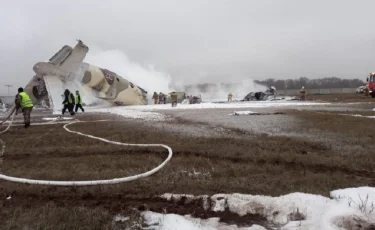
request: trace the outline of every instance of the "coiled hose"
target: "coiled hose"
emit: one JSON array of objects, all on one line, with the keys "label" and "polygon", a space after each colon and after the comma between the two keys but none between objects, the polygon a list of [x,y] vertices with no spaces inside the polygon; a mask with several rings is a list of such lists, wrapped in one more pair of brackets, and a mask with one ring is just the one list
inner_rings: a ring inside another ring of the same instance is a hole
[{"label": "coiled hose", "polygon": [[[56,181],[42,180],[38,180],[8,176],[0,172],[0,179],[17,183],[40,185],[67,186],[79,186],[106,185],[123,183],[132,181],[136,180],[150,176],[158,171],[164,167],[172,157],[173,153],[171,148],[169,146],[162,144],[135,144],[112,141],[102,138],[87,134],[82,133],[77,131],[72,131],[67,127],[75,123],[86,122],[99,122],[97,121],[74,121],[64,125],[63,128],[68,132],[83,136],[116,145],[127,146],[150,147],[160,147],[164,148],[168,150],[168,155],[166,159],[159,165],[151,170],[143,173],[131,176],[104,180],[98,180],[76,181]],[[0,132],[0,134],[7,132],[11,125],[12,125],[15,113],[15,109],[13,109],[7,118],[7,119],[0,123],[1,124],[3,123],[11,117],[9,124],[5,130]],[[5,142],[0,139],[3,146],[0,155],[0,161],[5,151]]]}]

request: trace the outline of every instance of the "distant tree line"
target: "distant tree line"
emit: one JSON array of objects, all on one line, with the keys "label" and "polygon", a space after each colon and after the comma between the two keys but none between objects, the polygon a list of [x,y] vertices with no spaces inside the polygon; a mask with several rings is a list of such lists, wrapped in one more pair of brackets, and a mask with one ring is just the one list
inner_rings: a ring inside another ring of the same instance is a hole
[{"label": "distant tree line", "polygon": [[361,86],[366,83],[360,79],[343,79],[335,77],[330,77],[315,79],[310,79],[306,77],[302,77],[298,79],[277,80],[272,78],[261,80],[255,80],[254,82],[261,85],[268,86],[268,87],[273,86],[277,89],[298,89],[303,86],[307,89],[316,89],[339,88],[355,88]]},{"label": "distant tree line", "polygon": [[[271,78],[263,80],[254,80],[254,83],[257,84],[268,87],[274,86],[277,89],[299,89],[303,86],[307,89],[317,89],[340,88],[356,88],[365,84],[365,82],[360,79],[343,79],[335,77],[330,77],[315,79],[310,79],[306,77],[302,77],[298,79],[285,79],[287,80],[279,79],[275,79]],[[210,92],[222,90],[231,90],[237,87],[241,87],[241,83],[199,83],[201,84],[186,85],[180,89],[186,92],[193,91],[206,92]]]}]

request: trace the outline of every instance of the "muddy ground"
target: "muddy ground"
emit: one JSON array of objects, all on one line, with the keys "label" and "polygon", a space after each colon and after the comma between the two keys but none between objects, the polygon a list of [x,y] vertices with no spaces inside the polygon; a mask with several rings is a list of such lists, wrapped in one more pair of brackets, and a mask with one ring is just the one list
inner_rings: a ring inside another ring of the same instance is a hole
[{"label": "muddy ground", "polygon": [[[298,191],[328,196],[330,190],[356,186],[375,186],[375,146],[373,130],[375,119],[342,115],[342,113],[374,115],[375,103],[367,102],[363,104],[340,104],[270,109],[221,109],[160,111],[174,119],[166,121],[154,121],[134,120],[106,114],[79,114],[76,119],[89,122],[72,124],[70,129],[116,141],[135,143],[163,143],[172,147],[174,156],[167,166],[151,177],[124,184],[75,188],[26,185],[0,181],[0,221],[0,229],[95,229],[140,228],[139,211],[146,210],[168,213],[191,214],[198,217],[220,217],[223,222],[232,223],[248,226],[255,223],[264,225],[265,220],[262,216],[239,217],[228,212],[220,213],[206,213],[199,203],[169,202],[156,197],[164,193],[181,193],[197,195],[211,195],[219,193],[236,193],[257,194],[277,196]],[[167,156],[167,152],[160,148],[120,147],[66,132],[63,128],[64,124],[33,125],[26,130],[21,126],[12,126],[8,132],[0,136],[6,146],[0,169],[3,174],[19,177],[49,180],[93,180],[127,176],[147,171],[161,163]],[[248,110],[266,113],[281,112],[284,114],[229,116],[236,110]],[[113,223],[113,216],[120,214],[132,217],[129,221],[122,223]],[[34,112],[33,122],[46,122],[41,119],[49,113]],[[5,199],[11,194],[11,199]],[[103,119],[109,120],[96,122]]]}]

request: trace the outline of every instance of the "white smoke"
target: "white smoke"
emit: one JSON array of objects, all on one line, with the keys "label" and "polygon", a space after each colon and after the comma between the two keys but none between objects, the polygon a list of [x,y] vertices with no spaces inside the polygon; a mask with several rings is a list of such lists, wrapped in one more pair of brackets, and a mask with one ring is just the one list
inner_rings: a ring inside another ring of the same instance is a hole
[{"label": "white smoke", "polygon": [[123,52],[117,49],[113,50],[102,50],[96,47],[90,46],[90,50],[87,55],[84,61],[90,64],[95,65],[99,67],[108,69],[114,72],[124,78],[132,82],[138,86],[144,89],[148,92],[147,95],[149,100],[151,100],[154,91],[159,92],[168,93],[172,91],[169,86],[172,80],[168,74],[155,70],[153,66],[151,65],[147,67],[143,66],[139,63],[131,61],[127,55]]},{"label": "white smoke", "polygon": [[[201,95],[203,101],[223,101],[227,100],[228,94],[232,92],[233,100],[242,100],[248,93],[252,92],[265,91],[267,87],[257,84],[251,79],[243,79],[245,80],[231,82],[231,81],[220,83],[216,83],[203,82],[197,84],[193,85],[195,87],[188,87],[186,91],[188,95],[192,95],[193,96],[197,95]],[[182,89],[184,87],[179,86],[179,89]],[[204,86],[205,83],[207,83],[208,86]],[[200,84],[199,88],[198,84]]]},{"label": "white smoke", "polygon": [[[183,80],[177,83],[172,81],[172,77],[168,74],[155,70],[152,65],[146,67],[138,63],[133,61],[122,51],[117,49],[111,50],[103,50],[90,44],[90,49],[84,61],[90,64],[111,70],[126,79],[132,82],[147,91],[148,98],[150,103],[154,91],[159,92],[168,93],[175,90],[180,91],[184,91],[184,87]],[[204,101],[219,101],[226,100],[229,93],[233,93],[233,100],[242,100],[249,92],[260,91],[265,91],[267,87],[256,84],[252,79],[247,79],[235,82],[224,82],[224,84],[217,83],[213,86],[208,87],[203,92],[198,88],[189,88],[186,93],[189,95],[201,95]],[[199,84],[208,83],[210,82],[202,82]],[[225,83],[231,83],[228,85]]]}]

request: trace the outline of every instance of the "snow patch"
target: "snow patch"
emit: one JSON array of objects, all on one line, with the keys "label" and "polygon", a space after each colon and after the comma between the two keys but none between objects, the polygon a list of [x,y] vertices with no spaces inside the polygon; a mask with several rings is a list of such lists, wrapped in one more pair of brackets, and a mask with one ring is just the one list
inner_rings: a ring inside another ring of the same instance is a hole
[{"label": "snow patch", "polygon": [[54,118],[42,118],[42,120],[51,121],[57,121],[66,120],[70,120],[74,118],[68,117],[56,117]]},{"label": "snow patch", "polygon": [[365,116],[358,114],[339,114],[341,115],[352,116],[357,117],[372,118],[373,118],[374,120],[375,116]]},{"label": "snow patch", "polygon": [[255,225],[249,227],[243,228],[239,228],[234,225],[228,225],[224,223],[219,222],[219,218],[211,218],[203,220],[204,219],[194,218],[189,215],[182,216],[174,214],[162,214],[149,211],[144,211],[142,215],[148,228],[144,229],[161,230],[177,230],[175,229],[182,230],[241,230],[267,230],[261,226]]},{"label": "snow patch", "polygon": [[[327,230],[352,229],[355,225],[359,223],[363,226],[371,226],[375,221],[374,203],[375,199],[375,188],[369,187],[359,187],[336,190],[331,192],[331,198],[326,197],[319,195],[300,193],[293,193],[278,197],[274,197],[258,195],[230,194],[217,194],[211,197],[203,196],[192,197],[189,194],[189,200],[196,199],[206,198],[211,205],[209,207],[211,211],[219,212],[228,209],[233,213],[243,216],[247,214],[259,214],[266,217],[269,223],[275,226],[282,226],[283,230],[301,229],[308,230],[318,230],[322,229]],[[220,229],[218,223],[214,218],[200,222],[196,219],[169,214],[165,215],[148,212],[146,215],[149,219],[155,219],[163,217],[165,221],[161,225],[167,229],[171,229],[176,228],[175,223],[184,224],[192,229]],[[165,194],[160,197],[169,200],[178,200],[187,195],[171,194]],[[298,213],[303,216],[302,220],[293,221],[290,215]],[[227,229],[241,229],[231,226],[233,228],[224,228]],[[158,230],[163,228],[154,228]]]},{"label": "snow patch", "polygon": [[228,115],[234,116],[232,115],[246,115],[255,114],[259,114],[257,112],[249,111],[234,111],[234,113]]},{"label": "snow patch", "polygon": [[123,216],[119,215],[118,215],[114,217],[114,221],[117,222],[124,222],[129,220],[131,218]]}]

